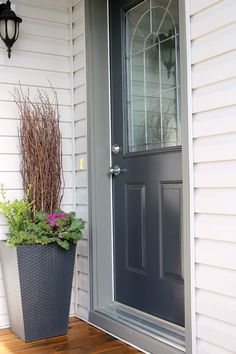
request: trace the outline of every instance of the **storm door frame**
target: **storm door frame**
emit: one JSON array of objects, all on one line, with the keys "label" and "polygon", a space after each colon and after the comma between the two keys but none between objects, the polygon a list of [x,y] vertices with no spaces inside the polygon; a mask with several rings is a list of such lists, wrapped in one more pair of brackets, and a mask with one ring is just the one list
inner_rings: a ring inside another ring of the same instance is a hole
[{"label": "storm door frame", "polygon": [[[154,353],[159,352],[163,354],[194,353],[195,345],[195,322],[194,299],[195,290],[194,271],[194,225],[192,153],[192,121],[191,98],[191,78],[189,9],[187,0],[180,0],[180,13],[184,15],[180,17],[180,30],[181,36],[180,40],[181,84],[182,88],[181,103],[182,129],[183,190],[183,237],[185,292],[185,346],[178,342],[173,334],[173,327],[170,323],[170,337],[163,337],[153,332],[151,326],[146,324],[140,315],[138,324],[133,313],[121,306],[121,312],[113,302],[114,294],[112,222],[112,209],[111,180],[108,176],[107,171],[111,162],[110,109],[109,23],[108,6],[108,0],[86,0],[85,5],[86,52],[87,98],[88,133],[89,199],[89,222],[90,226],[89,253],[90,300],[89,321],[94,325],[140,348]],[[163,328],[168,331],[168,324],[163,322]],[[126,314],[132,320],[126,321]]]}]

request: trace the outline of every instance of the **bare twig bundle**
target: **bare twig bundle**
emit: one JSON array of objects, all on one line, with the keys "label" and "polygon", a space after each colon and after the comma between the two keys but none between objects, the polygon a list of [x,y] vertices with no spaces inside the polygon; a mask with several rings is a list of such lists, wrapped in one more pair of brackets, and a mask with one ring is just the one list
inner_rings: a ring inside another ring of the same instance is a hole
[{"label": "bare twig bundle", "polygon": [[59,114],[57,94],[52,87],[54,99],[51,101],[47,92],[40,90],[37,91],[37,98],[33,101],[30,97],[29,89],[24,92],[21,86],[14,91],[14,99],[18,107],[21,119],[20,121],[19,136],[21,159],[21,173],[23,181],[23,185],[25,193],[30,187],[30,201],[34,201],[36,210],[40,210],[51,214],[54,210],[59,209],[63,193],[64,184],[62,172],[62,139],[59,124]]}]

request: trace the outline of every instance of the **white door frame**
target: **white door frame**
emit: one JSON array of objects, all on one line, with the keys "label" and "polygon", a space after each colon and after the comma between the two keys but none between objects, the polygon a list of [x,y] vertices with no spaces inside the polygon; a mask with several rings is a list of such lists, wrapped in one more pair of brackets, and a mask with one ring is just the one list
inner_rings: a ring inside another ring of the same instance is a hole
[{"label": "white door frame", "polygon": [[195,353],[195,317],[194,296],[195,292],[194,281],[194,223],[192,153],[192,121],[191,98],[191,65],[190,60],[189,15],[188,0],[180,0],[180,9],[181,13],[180,30],[182,34],[180,39],[181,53],[181,76],[182,91],[181,99],[182,129],[183,189],[183,234],[184,256],[185,292],[185,350],[175,342],[151,333],[135,325],[128,324],[113,307],[113,273],[112,248],[111,182],[107,174],[111,158],[110,149],[110,108],[109,65],[108,0],[86,0],[85,5],[87,89],[88,137],[89,180],[90,226],[90,310],[89,321],[94,324],[122,339],[153,353],[159,352],[163,354],[174,354],[185,352],[189,354]]}]

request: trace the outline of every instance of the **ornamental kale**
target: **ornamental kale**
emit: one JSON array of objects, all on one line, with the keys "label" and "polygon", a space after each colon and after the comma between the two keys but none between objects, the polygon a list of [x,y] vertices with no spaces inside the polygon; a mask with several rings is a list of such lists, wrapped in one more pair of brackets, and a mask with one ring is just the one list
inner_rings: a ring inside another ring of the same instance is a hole
[{"label": "ornamental kale", "polygon": [[9,229],[7,236],[7,243],[9,246],[32,245],[40,244],[45,245],[52,243],[56,243],[61,247],[68,250],[70,243],[75,243],[82,238],[82,231],[84,228],[85,223],[83,220],[76,217],[74,212],[66,213],[59,210],[52,214],[48,214],[34,209],[34,203],[28,201],[27,194],[25,199],[10,201],[6,199],[6,193],[1,186],[0,193],[2,199],[0,202],[0,212],[7,218]]},{"label": "ornamental kale", "polygon": [[47,217],[48,221],[51,227],[52,226],[54,228],[58,226],[57,223],[57,219],[64,219],[66,218],[66,214],[64,213],[55,213],[51,214],[48,214]]}]

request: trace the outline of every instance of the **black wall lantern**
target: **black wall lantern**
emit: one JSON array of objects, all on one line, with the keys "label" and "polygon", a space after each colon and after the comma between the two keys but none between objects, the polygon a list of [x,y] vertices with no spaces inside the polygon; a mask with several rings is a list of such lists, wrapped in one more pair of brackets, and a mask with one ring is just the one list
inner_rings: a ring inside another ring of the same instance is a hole
[{"label": "black wall lantern", "polygon": [[164,41],[161,44],[161,49],[162,47],[161,53],[162,57],[162,61],[166,68],[168,72],[168,78],[169,78],[171,70],[175,64],[176,59],[175,56],[176,56],[175,49],[175,33],[174,28],[173,30],[169,30],[169,31],[168,35],[162,34],[159,35],[159,37],[160,41]]},{"label": "black wall lantern", "polygon": [[21,18],[16,16],[16,15],[13,10],[12,12],[11,6],[11,2],[9,0],[5,3],[0,4],[0,36],[2,40],[3,40],[7,47],[8,55],[9,59],[11,56],[11,49],[13,45],[17,39],[19,35],[19,25],[22,21],[22,19]]}]

